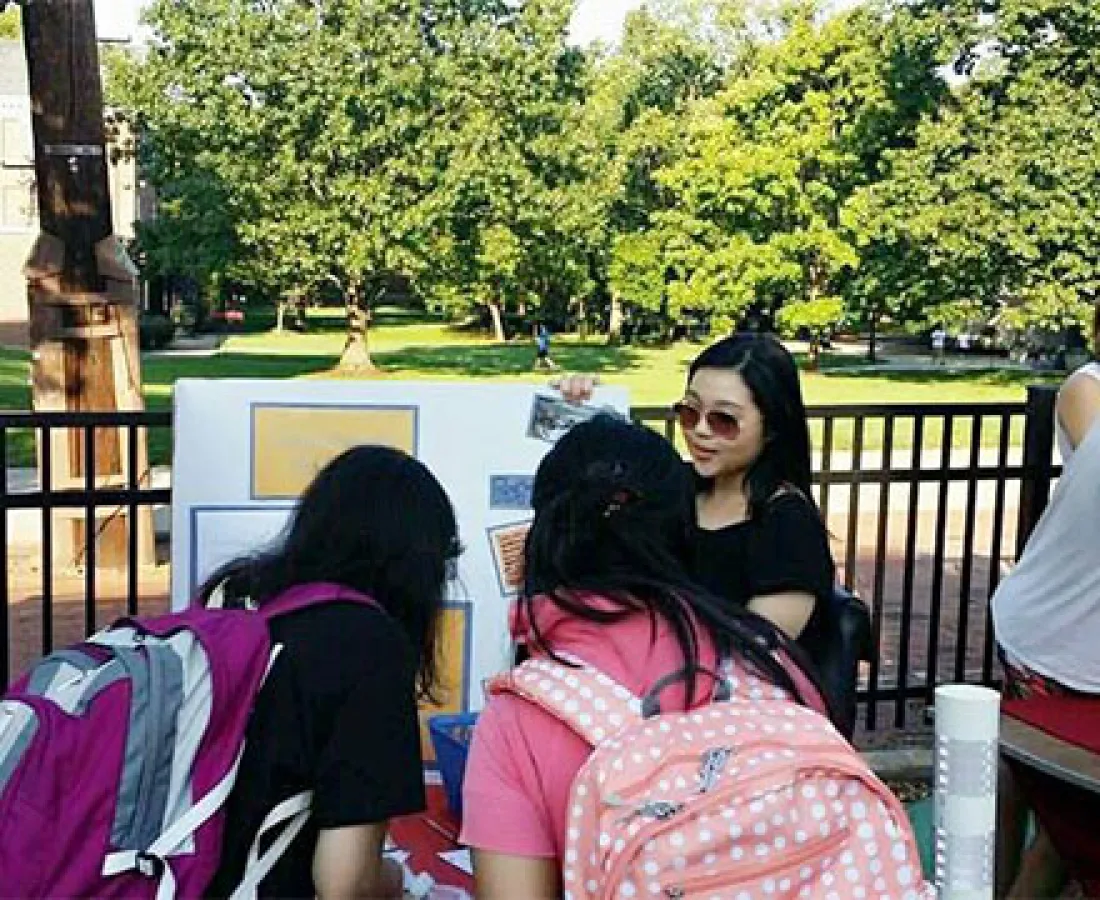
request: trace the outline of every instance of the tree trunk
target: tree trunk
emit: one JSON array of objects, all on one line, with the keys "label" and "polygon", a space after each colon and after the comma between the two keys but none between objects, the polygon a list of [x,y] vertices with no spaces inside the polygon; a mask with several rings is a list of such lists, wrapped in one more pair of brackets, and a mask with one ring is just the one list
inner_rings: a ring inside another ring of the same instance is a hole
[{"label": "tree trunk", "polygon": [[872,311],[869,320],[869,335],[868,360],[872,363],[877,363],[877,332],[878,316],[877,312]]},{"label": "tree trunk", "polygon": [[276,319],[276,332],[280,334],[284,332],[285,318],[285,314],[288,301],[286,297],[280,297],[277,302]]},{"label": "tree trunk", "polygon": [[368,334],[371,316],[371,312],[363,284],[357,281],[350,285],[346,295],[347,327],[347,335],[345,345],[339,363],[339,368],[354,370],[375,370],[369,351]]},{"label": "tree trunk", "polygon": [[821,344],[820,337],[815,334],[810,339],[808,366],[811,371],[817,371],[820,366],[820,356]]},{"label": "tree trunk", "polygon": [[611,298],[608,334],[608,344],[614,346],[619,345],[622,341],[623,332],[624,314],[622,303],[619,297],[615,296]]},{"label": "tree trunk", "polygon": [[578,333],[581,342],[586,342],[588,335],[587,302],[583,299],[579,299],[577,303]]},{"label": "tree trunk", "polygon": [[507,339],[504,327],[502,303],[498,300],[494,299],[488,302],[492,323],[494,338],[498,343],[504,343]]}]

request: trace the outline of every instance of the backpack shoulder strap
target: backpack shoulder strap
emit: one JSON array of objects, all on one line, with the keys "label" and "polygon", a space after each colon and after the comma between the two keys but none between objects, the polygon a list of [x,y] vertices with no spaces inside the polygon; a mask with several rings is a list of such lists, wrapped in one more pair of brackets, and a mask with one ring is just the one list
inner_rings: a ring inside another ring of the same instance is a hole
[{"label": "backpack shoulder strap", "polygon": [[256,610],[266,619],[271,619],[316,606],[336,602],[351,602],[381,610],[383,608],[373,598],[340,584],[327,582],[311,582],[294,586],[271,598]]},{"label": "backpack shoulder strap", "polygon": [[535,704],[561,721],[593,747],[610,738],[627,726],[642,721],[640,701],[626,689],[604,674],[579,661],[569,660],[575,665],[565,665],[545,658],[535,658],[491,681],[487,687],[491,694],[511,693]]}]

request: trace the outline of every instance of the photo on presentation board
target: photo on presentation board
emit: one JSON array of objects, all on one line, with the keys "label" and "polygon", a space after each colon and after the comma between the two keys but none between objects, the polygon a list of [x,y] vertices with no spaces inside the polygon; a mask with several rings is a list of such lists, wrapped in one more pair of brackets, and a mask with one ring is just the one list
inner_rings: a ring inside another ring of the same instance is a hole
[{"label": "photo on presentation board", "polygon": [[619,415],[614,408],[607,406],[581,405],[568,402],[560,398],[540,394],[533,397],[527,430],[527,437],[551,444],[555,443],[573,427],[602,413]]},{"label": "photo on presentation board", "polygon": [[492,556],[502,597],[514,597],[522,587],[524,574],[524,552],[526,537],[532,523],[528,520],[489,528],[488,533]]},{"label": "photo on presentation board", "polygon": [[489,508],[493,510],[529,510],[531,506],[531,499],[534,480],[533,476],[516,474],[495,474],[490,476],[489,499]]}]

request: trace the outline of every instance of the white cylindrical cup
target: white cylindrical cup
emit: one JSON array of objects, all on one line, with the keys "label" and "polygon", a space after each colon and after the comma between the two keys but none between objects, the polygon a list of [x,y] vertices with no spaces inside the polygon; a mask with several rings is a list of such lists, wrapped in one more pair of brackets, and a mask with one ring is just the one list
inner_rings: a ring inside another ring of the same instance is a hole
[{"label": "white cylindrical cup", "polygon": [[992,689],[973,685],[954,684],[938,687],[935,692],[935,721],[937,734],[945,734],[956,739],[997,740],[999,733],[1000,705],[1000,694]]},{"label": "white cylindrical cup", "polygon": [[994,857],[996,822],[996,798],[1000,695],[991,689],[968,685],[948,685],[936,689],[936,764],[935,775],[936,867],[935,880],[940,900],[992,900],[994,892]]}]

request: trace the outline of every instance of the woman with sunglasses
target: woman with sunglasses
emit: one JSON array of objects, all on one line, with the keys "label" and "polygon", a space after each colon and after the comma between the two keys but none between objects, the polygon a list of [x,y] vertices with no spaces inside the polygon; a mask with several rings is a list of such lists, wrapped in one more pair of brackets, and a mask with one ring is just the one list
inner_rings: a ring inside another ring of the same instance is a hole
[{"label": "woman with sunglasses", "polygon": [[[826,529],[811,492],[811,452],[807,420],[796,363],[780,342],[770,335],[738,334],[710,346],[691,363],[685,395],[674,407],[690,454],[696,478],[696,578],[711,591],[766,618],[813,653],[815,644],[822,639],[836,575]],[[590,397],[596,382],[590,375],[565,377],[558,386],[566,400],[583,403]]]}]

